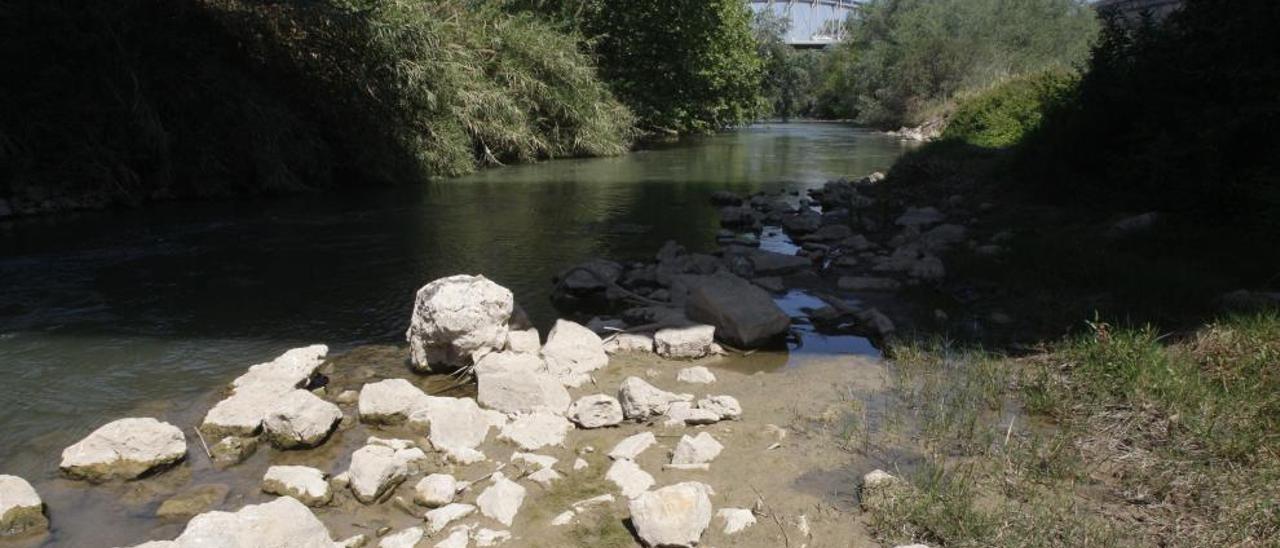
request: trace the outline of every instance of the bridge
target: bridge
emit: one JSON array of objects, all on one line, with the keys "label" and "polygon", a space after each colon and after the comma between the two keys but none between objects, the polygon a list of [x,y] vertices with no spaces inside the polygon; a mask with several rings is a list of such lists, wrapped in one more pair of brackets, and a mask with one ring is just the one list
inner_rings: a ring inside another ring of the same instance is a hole
[{"label": "bridge", "polygon": [[784,39],[786,43],[798,48],[821,48],[841,41],[844,37],[844,22],[849,16],[857,11],[864,0],[749,0],[754,11],[770,10],[791,22],[790,28]]}]

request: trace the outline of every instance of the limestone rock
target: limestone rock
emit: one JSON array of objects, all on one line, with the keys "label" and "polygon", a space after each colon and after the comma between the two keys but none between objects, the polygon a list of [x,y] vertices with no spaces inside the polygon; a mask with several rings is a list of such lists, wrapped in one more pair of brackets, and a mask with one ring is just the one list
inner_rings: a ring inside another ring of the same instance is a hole
[{"label": "limestone rock", "polygon": [[215,465],[221,467],[235,465],[245,460],[255,452],[259,441],[257,437],[226,436],[209,447]]},{"label": "limestone rock", "polygon": [[435,544],[433,548],[468,548],[471,530],[475,526],[464,525],[460,525],[451,529],[445,539]]},{"label": "limestone rock", "polygon": [[28,534],[48,529],[48,521],[44,513],[43,502],[35,490],[25,479],[10,475],[0,475],[0,538]]},{"label": "limestone rock", "polygon": [[184,435],[178,427],[150,418],[127,418],[114,421],[99,428],[83,439],[63,451],[60,468],[69,477],[97,482],[119,479],[134,479],[143,475],[170,467],[185,457],[187,448]]},{"label": "limestone rock", "polygon": [[411,361],[415,369],[429,371],[437,366],[456,367],[471,365],[473,354],[502,350],[506,346],[508,339],[508,327],[514,308],[513,295],[509,290],[481,276],[455,275],[430,282],[417,292],[411,323],[406,335],[411,348]]},{"label": "limestone rock", "polygon": [[654,478],[638,466],[634,461],[624,459],[615,461],[606,473],[606,479],[618,486],[624,497],[631,498],[644,492],[655,483]]},{"label": "limestone rock", "polygon": [[378,548],[414,548],[425,536],[424,528],[415,526],[407,528],[384,537],[378,542]]},{"label": "limestone rock", "polygon": [[619,442],[608,454],[611,459],[618,460],[635,460],[637,456],[656,442],[656,436],[651,432],[646,431],[628,437]]},{"label": "limestone rock", "polygon": [[269,467],[263,478],[262,485],[262,490],[267,493],[283,496],[290,496],[309,506],[322,506],[329,503],[332,498],[330,485],[322,471],[315,468],[304,466],[278,465]]},{"label": "limestone rock", "polygon": [[485,407],[507,413],[528,413],[539,411],[563,414],[571,401],[570,396],[559,378],[548,373],[544,361],[538,355],[503,352],[486,355],[478,364],[476,370],[478,389],[477,400]]},{"label": "limestone rock", "polygon": [[574,387],[579,386],[588,378],[588,374],[607,365],[608,357],[604,350],[603,342],[598,335],[582,325],[565,320],[558,320],[549,333],[546,344],[542,347],[542,355],[549,371],[565,385]]},{"label": "limestone rock", "polygon": [[471,514],[476,510],[475,506],[468,504],[456,503],[452,503],[428,512],[424,516],[427,523],[427,528],[428,534],[433,535],[442,530],[450,523],[456,520],[461,519]]},{"label": "limestone rock", "polygon": [[712,507],[709,496],[709,486],[696,482],[685,482],[642,493],[630,501],[629,506],[632,522],[639,537],[649,546],[672,546],[689,547],[697,545],[703,533],[709,526],[712,516]]},{"label": "limestone rock", "polygon": [[653,416],[665,414],[672,402],[692,400],[692,396],[676,394],[664,391],[657,388],[637,377],[627,377],[623,382],[620,388],[618,398],[625,418],[632,420],[643,420]]},{"label": "limestone rock", "polygon": [[[350,478],[350,487],[357,500],[366,504],[375,502],[405,479],[409,472],[408,466],[403,456],[397,456],[397,450],[383,445],[366,445],[353,453],[349,470]],[[399,451],[408,451],[406,448]]]},{"label": "limestone rock", "polygon": [[756,524],[756,518],[754,514],[750,509],[732,508],[722,508],[716,514],[724,523],[723,533],[727,535],[735,534],[751,526]]},{"label": "limestone rock", "polygon": [[716,377],[705,367],[698,366],[681,369],[677,375],[677,382],[696,384],[707,384],[716,382]]},{"label": "limestone rock", "polygon": [[635,352],[650,353],[654,352],[654,340],[652,334],[644,333],[629,333],[620,332],[612,334],[604,340],[604,349],[609,355],[626,352]]},{"label": "limestone rock", "polygon": [[474,450],[486,440],[491,425],[487,415],[472,398],[433,398],[428,406],[411,414],[408,424],[417,429],[429,429],[429,439],[433,447],[440,451],[470,449]]},{"label": "limestone rock", "polygon": [[583,396],[570,406],[567,414],[569,419],[576,423],[579,427],[588,429],[619,425],[624,419],[621,405],[617,399],[611,396],[603,394]]},{"label": "limestone rock", "polygon": [[497,545],[505,542],[511,540],[512,536],[509,531],[499,531],[483,528],[475,531],[472,535],[477,547],[483,548]]},{"label": "limestone rock", "polygon": [[388,379],[364,385],[359,395],[358,410],[361,422],[392,425],[403,423],[413,412],[426,407],[429,396],[405,379]]},{"label": "limestone rock", "polygon": [[508,479],[501,472],[494,472],[492,485],[485,489],[476,499],[476,503],[482,514],[495,520],[509,527],[523,502],[527,489]]},{"label": "limestone rock", "polygon": [[342,419],[342,412],[335,404],[328,402],[305,390],[292,390],[281,397],[272,411],[267,414],[263,422],[265,437],[278,449],[310,448],[322,444]]},{"label": "limestone rock", "polygon": [[671,463],[676,465],[697,464],[708,464],[718,456],[723,449],[722,445],[707,432],[703,432],[695,436],[683,436],[677,445],[672,456]]},{"label": "limestone rock", "polygon": [[235,512],[214,511],[198,515],[189,522],[182,534],[168,545],[175,548],[236,547],[275,548],[333,548],[337,545],[332,540],[324,524],[302,503],[290,497],[280,497],[270,502],[246,506]]},{"label": "limestone rock", "polygon": [[677,359],[691,359],[704,357],[711,353],[716,327],[708,325],[695,325],[685,327],[667,328],[657,331],[654,336],[655,350],[661,357]]},{"label": "limestone rock", "polygon": [[254,436],[258,434],[266,415],[276,408],[281,396],[295,391],[309,380],[323,362],[329,349],[324,345],[315,345],[289,350],[271,361],[250,366],[249,371],[232,381],[233,394],[219,402],[205,415],[201,428],[206,434],[218,438],[229,436]]},{"label": "limestone rock", "polygon": [[546,446],[557,445],[562,445],[565,437],[572,426],[570,422],[562,416],[542,412],[519,415],[502,429],[499,437],[513,442],[526,451],[532,451]]},{"label": "limestone rock", "polygon": [[247,372],[231,382],[234,389],[271,387],[281,392],[303,387],[323,362],[328,350],[326,345],[318,344],[289,350],[271,361],[251,366]]},{"label": "limestone rock", "polygon": [[458,488],[457,480],[451,475],[447,474],[435,473],[422,478],[414,487],[414,499],[416,503],[429,508],[437,508],[452,503]]},{"label": "limestone rock", "polygon": [[506,348],[506,352],[536,354],[540,351],[541,345],[540,335],[535,327],[522,330],[509,330]]},{"label": "limestone rock", "polygon": [[686,314],[691,320],[714,326],[715,337],[742,348],[757,348],[786,333],[790,326],[790,318],[774,301],[768,292],[733,274],[722,273],[712,276],[687,276],[681,281],[690,289],[685,309]]},{"label": "limestone rock", "polygon": [[711,411],[720,415],[721,419],[726,420],[735,420],[741,417],[742,411],[741,406],[734,396],[720,395],[702,399],[697,402],[697,408]]}]

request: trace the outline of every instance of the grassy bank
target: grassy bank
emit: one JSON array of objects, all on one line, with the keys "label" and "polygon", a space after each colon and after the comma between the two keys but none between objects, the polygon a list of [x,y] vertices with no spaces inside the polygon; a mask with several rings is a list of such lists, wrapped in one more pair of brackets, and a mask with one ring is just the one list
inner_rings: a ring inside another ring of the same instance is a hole
[{"label": "grassy bank", "polygon": [[918,541],[944,546],[1076,546],[1108,544],[1126,546],[1269,546],[1280,540],[1280,380],[1274,363],[1280,350],[1280,316],[1270,313],[1226,317],[1187,333],[1161,333],[1149,328],[1123,329],[1092,322],[1089,333],[1055,342],[1030,355],[1011,357],[935,343],[901,344],[894,348],[893,412],[907,414],[915,428],[858,432],[854,448],[903,447],[921,454],[920,462],[910,469],[894,471],[909,481],[889,489],[863,493],[869,526],[881,541],[891,544]]}]

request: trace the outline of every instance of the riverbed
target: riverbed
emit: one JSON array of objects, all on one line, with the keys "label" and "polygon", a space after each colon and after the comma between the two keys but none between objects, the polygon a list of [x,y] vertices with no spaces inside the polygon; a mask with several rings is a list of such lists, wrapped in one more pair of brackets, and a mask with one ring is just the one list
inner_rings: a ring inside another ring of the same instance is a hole
[{"label": "riverbed", "polygon": [[[839,124],[791,123],[760,125],[718,135],[695,138],[615,158],[562,160],[492,169],[471,176],[418,186],[347,190],[266,200],[163,204],[142,209],[73,214],[0,223],[0,370],[7,382],[0,404],[0,472],[25,476],[39,489],[56,478],[59,451],[108,420],[132,414],[198,416],[214,391],[247,368],[293,346],[324,342],[337,352],[367,344],[402,343],[415,289],[434,278],[457,273],[481,273],[512,289],[518,301],[543,330],[559,315],[550,304],[551,277],[567,266],[597,255],[616,258],[650,256],[667,239],[697,250],[712,250],[719,222],[707,196],[718,189],[739,192],[803,190],[833,179],[886,170],[909,146],[892,137]],[[874,352],[864,340],[852,337],[829,340],[817,336],[802,352],[829,354]],[[786,353],[773,360],[785,365]]]}]

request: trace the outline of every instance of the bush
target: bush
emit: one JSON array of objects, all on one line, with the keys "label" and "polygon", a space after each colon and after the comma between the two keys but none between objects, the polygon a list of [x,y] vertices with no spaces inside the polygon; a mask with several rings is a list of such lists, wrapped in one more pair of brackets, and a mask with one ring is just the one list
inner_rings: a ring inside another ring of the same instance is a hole
[{"label": "bush", "polygon": [[958,101],[957,106],[948,121],[942,137],[962,141],[972,145],[991,148],[1004,148],[1019,143],[1026,135],[1039,127],[1046,111],[1064,103],[1072,98],[1078,78],[1074,74],[1063,71],[1047,71],[1032,75],[1017,77]]}]

